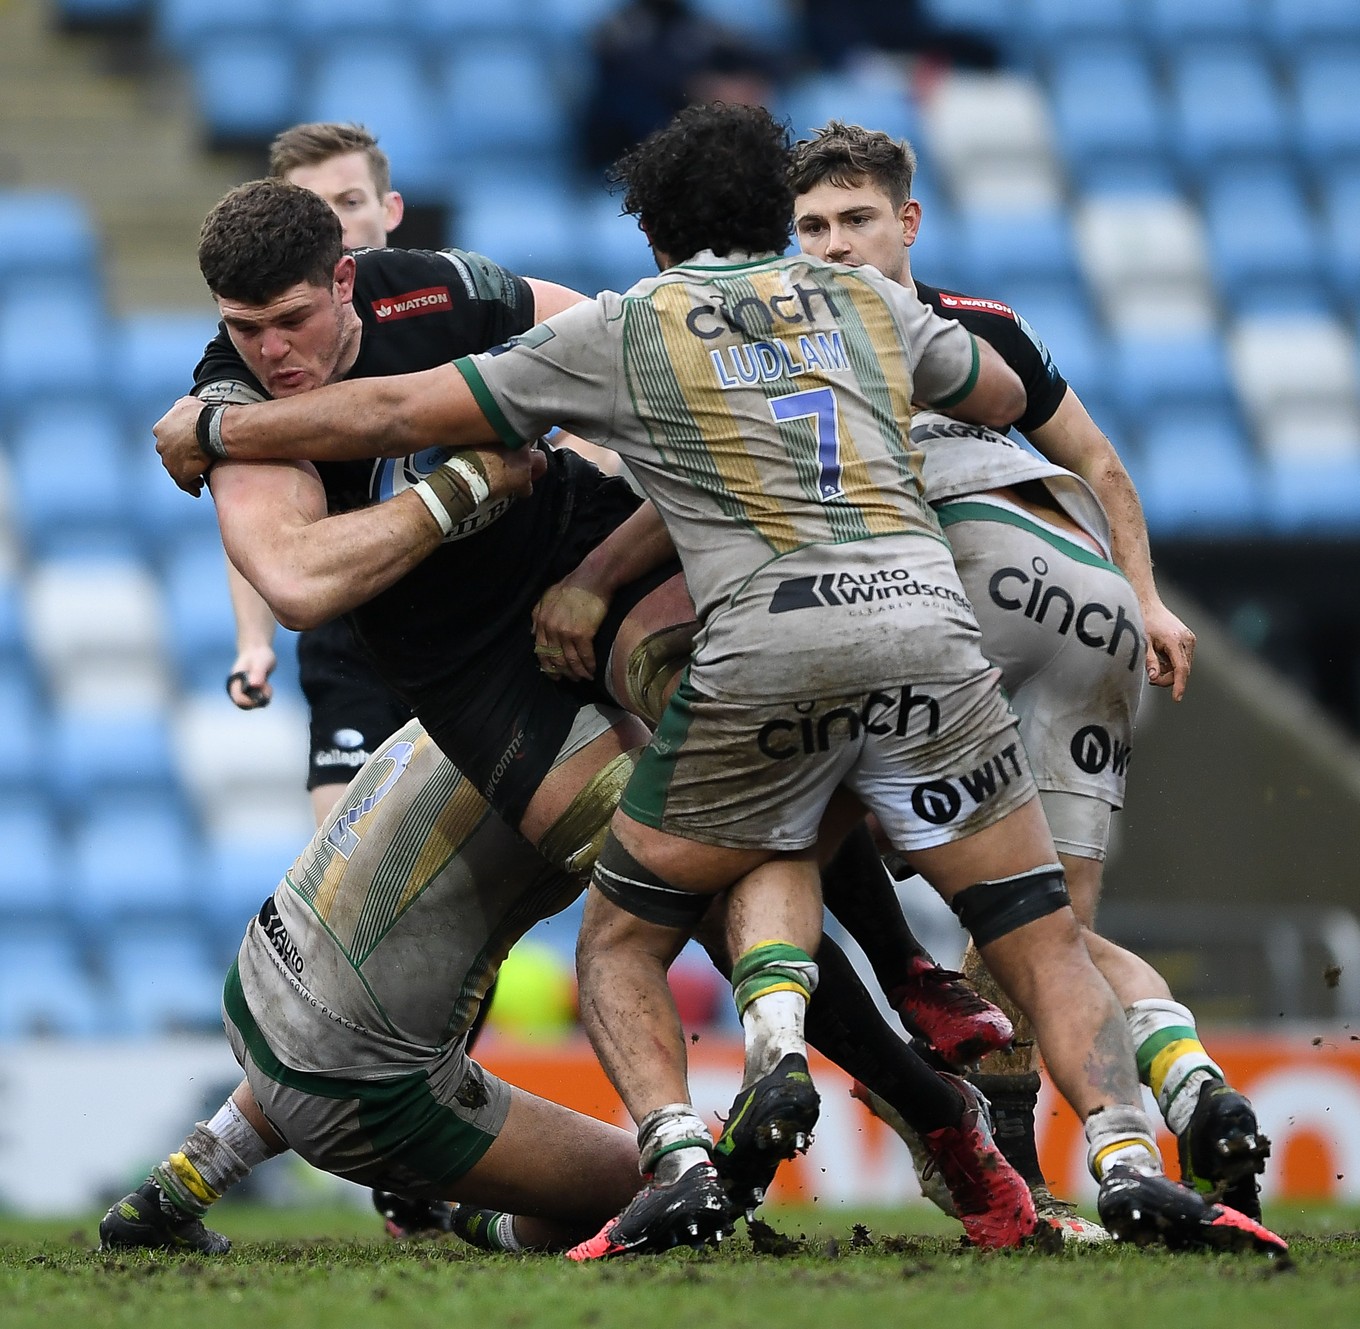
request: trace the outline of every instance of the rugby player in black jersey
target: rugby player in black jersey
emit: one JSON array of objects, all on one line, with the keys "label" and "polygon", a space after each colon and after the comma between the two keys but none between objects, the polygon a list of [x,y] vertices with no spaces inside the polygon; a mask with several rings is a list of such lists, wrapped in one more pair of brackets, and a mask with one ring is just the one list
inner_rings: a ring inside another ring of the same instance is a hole
[{"label": "rugby player in black jersey", "polygon": [[[1126,1007],[1140,1067],[1179,1143],[1182,1172],[1238,1210],[1260,1218],[1255,1178],[1270,1150],[1247,1100],[1230,1087],[1199,1041],[1192,1013],[1174,1000],[1165,981],[1142,959],[1093,933],[1112,805],[1122,804],[1123,780],[1095,792],[1093,762],[1078,768],[1079,755],[1068,751],[1088,726],[1121,735],[1127,752],[1138,689],[1134,667],[1140,626],[1146,630],[1145,672],[1149,681],[1181,699],[1190,673],[1195,636],[1161,601],[1153,577],[1147,532],[1136,490],[1114,448],[1058,370],[1050,353],[1023,317],[1001,301],[930,287],[912,272],[909,253],[921,222],[921,204],[910,196],[916,161],[910,145],[878,132],[834,122],[794,148],[795,233],[803,250],[834,262],[872,265],[993,345],[1025,384],[1027,405],[1013,426],[1046,458],[1087,482],[1109,518],[1109,549],[1096,548],[1123,573],[1139,602],[1129,606],[1128,639],[1096,657],[1107,666],[1073,680],[1063,677],[1056,644],[1039,643],[1049,662],[1035,671],[1006,665],[1033,649],[1017,641],[1035,615],[984,615],[1008,557],[966,559],[961,540],[998,544],[1018,519],[1042,538],[1027,552],[1046,559],[1046,578],[1078,584],[1092,542],[1041,481],[1015,484],[1004,476],[1018,471],[1000,448],[993,465],[950,476],[949,439],[941,439],[938,465],[927,448],[927,498],[984,496],[1003,506],[972,510],[969,526],[948,526],[970,596],[979,608],[985,650],[1001,667],[1039,783],[1076,912],[1087,929],[1087,946]],[[1031,1184],[1039,1210],[1088,1240],[1091,1228],[1048,1192],[1036,1157],[1034,1113],[1040,1077],[1028,1022],[1000,992],[971,946],[964,968],[1022,1030],[1016,1051],[990,1054],[972,1080],[990,1099],[1002,1148]],[[873,957],[886,988],[898,954]],[[1032,715],[1017,699],[1025,685],[1037,693]],[[1113,605],[1122,595],[1117,583],[1106,597]],[[1064,685],[1087,694],[1058,696]]]},{"label": "rugby player in black jersey", "polygon": [[[319,824],[368,755],[385,737],[410,718],[410,708],[383,684],[342,618],[300,633],[297,643],[299,682],[308,706],[310,743],[307,782],[315,820]],[[270,148],[269,175],[313,191],[325,199],[340,220],[345,249],[386,247],[389,233],[400,224],[405,207],[401,195],[392,188],[389,161],[373,136],[358,124],[312,123],[293,126],[276,137]],[[269,679],[278,661],[274,649],[275,621],[271,609],[229,561],[227,573],[236,627],[236,655],[228,672],[227,691],[234,704],[246,710],[267,705],[273,693]]]}]

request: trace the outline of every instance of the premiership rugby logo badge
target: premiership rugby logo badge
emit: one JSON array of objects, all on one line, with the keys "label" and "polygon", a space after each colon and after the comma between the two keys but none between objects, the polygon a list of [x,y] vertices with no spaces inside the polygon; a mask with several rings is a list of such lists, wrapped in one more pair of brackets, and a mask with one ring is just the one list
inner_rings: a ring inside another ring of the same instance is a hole
[{"label": "premiership rugby logo badge", "polygon": [[373,302],[373,310],[378,322],[383,323],[449,309],[452,303],[449,289],[446,285],[420,289]]}]

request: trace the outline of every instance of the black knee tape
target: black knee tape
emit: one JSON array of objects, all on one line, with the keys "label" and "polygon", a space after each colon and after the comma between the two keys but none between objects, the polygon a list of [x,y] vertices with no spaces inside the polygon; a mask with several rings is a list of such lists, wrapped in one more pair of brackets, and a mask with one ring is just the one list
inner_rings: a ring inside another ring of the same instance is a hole
[{"label": "black knee tape", "polygon": [[692,931],[706,912],[712,900],[712,896],[674,888],[636,860],[611,834],[606,839],[593,869],[592,882],[609,900],[625,911],[648,922],[661,926]]},{"label": "black knee tape", "polygon": [[1049,865],[1005,879],[980,882],[961,891],[951,901],[951,907],[978,947],[982,947],[1036,920],[1071,905],[1061,865]]}]

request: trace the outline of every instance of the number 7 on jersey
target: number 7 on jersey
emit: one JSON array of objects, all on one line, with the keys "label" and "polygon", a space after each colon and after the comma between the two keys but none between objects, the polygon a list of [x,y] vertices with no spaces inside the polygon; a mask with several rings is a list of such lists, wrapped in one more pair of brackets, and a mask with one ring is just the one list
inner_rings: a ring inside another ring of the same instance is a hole
[{"label": "number 7 on jersey", "polygon": [[817,484],[819,497],[823,502],[842,495],[837,402],[833,388],[821,387],[773,398],[767,402],[775,422],[786,422],[809,418],[815,419],[818,450],[818,471]]}]

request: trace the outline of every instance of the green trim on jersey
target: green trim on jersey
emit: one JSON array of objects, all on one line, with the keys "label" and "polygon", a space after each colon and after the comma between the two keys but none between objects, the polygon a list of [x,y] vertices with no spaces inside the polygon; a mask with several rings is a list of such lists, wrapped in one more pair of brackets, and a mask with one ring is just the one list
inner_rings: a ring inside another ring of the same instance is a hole
[{"label": "green trim on jersey", "polygon": [[694,718],[692,704],[700,697],[690,685],[688,666],[662,716],[651,742],[644,748],[619,804],[620,809],[635,820],[656,829],[662,829],[662,820],[676,762]]},{"label": "green trim on jersey", "polygon": [[976,385],[980,371],[980,353],[977,339],[969,332],[972,354],[970,371],[962,386],[955,392],[932,403],[933,407],[946,409],[959,403],[971,393]]},{"label": "green trim on jersey", "polygon": [[722,263],[705,264],[690,262],[675,264],[668,271],[676,269],[701,272],[735,272],[765,266],[781,256],[772,252],[761,257],[741,263],[726,264]]},{"label": "green trim on jersey", "polygon": [[453,360],[452,365],[463,377],[480,409],[503,443],[509,448],[520,448],[530,441],[517,433],[508,421],[470,356]]},{"label": "green trim on jersey", "polygon": [[357,1104],[356,1123],[365,1141],[379,1159],[415,1172],[432,1182],[452,1181],[464,1175],[482,1158],[496,1138],[464,1120],[432,1095],[425,1070],[378,1080],[354,1080],[295,1070],[279,1061],[259,1029],[245,999],[237,965],[234,961],[224,983],[223,1002],[226,1014],[239,1033],[252,1060],[263,1074],[277,1083],[298,1092],[333,1100],[352,1100]]},{"label": "green trim on jersey", "polygon": [[967,500],[949,500],[938,505],[937,513],[942,527],[946,528],[965,521],[990,521],[1010,525],[1036,536],[1074,560],[1089,566],[1107,569],[1125,578],[1123,571],[1111,561],[1019,514],[987,503],[971,502]]}]

